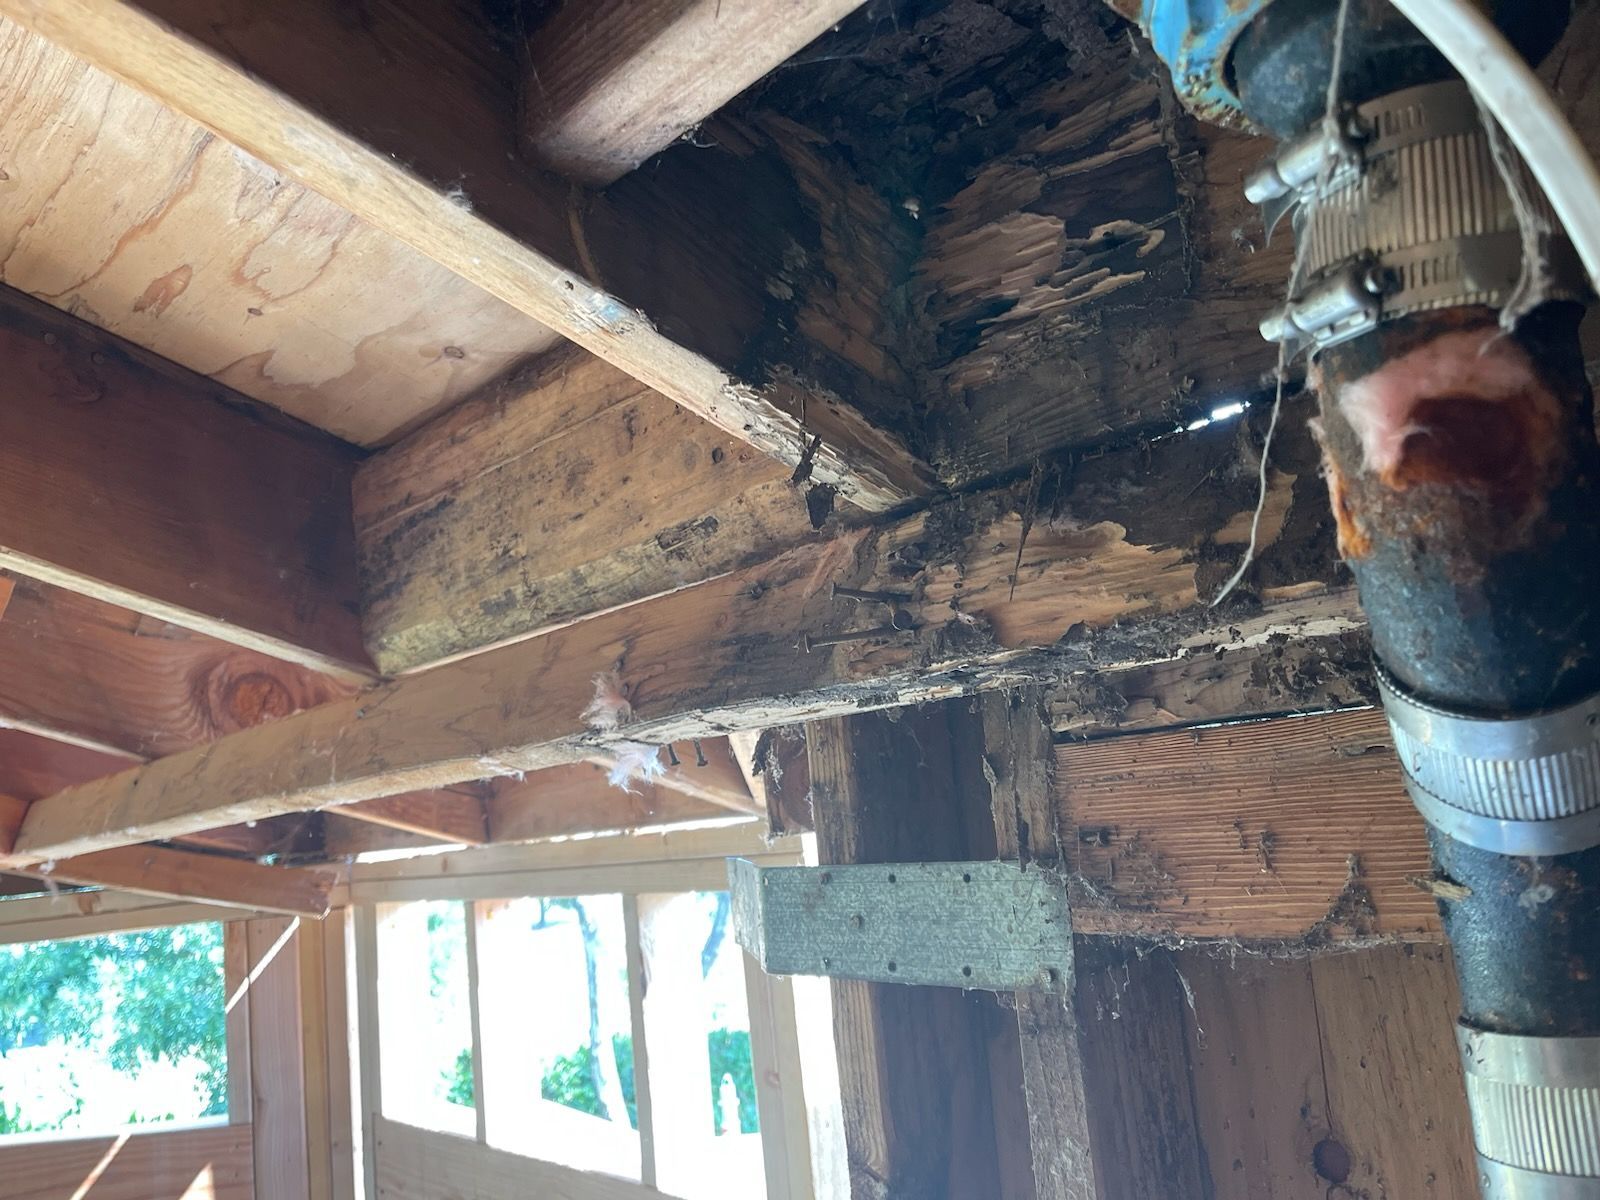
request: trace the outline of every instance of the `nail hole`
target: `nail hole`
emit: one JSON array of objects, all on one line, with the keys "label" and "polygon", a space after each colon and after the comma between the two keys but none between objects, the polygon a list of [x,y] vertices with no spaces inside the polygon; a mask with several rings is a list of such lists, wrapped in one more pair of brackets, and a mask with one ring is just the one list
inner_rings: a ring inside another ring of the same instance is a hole
[{"label": "nail hole", "polygon": [[972,976],[972,968],[969,966],[963,966],[962,971],[963,976],[968,977]]},{"label": "nail hole", "polygon": [[897,970],[897,963],[893,961],[888,961],[887,968],[890,973],[895,973]]},{"label": "nail hole", "polygon": [[970,884],[972,880],[970,873],[963,873],[963,882]]},{"label": "nail hole", "polygon": [[1349,1150],[1333,1138],[1326,1138],[1317,1143],[1313,1149],[1313,1165],[1317,1175],[1333,1184],[1341,1184],[1347,1181],[1352,1166]]},{"label": "nail hole", "polygon": [[895,873],[889,873],[887,877],[889,883],[893,883],[897,882],[897,877]]},{"label": "nail hole", "polygon": [[820,876],[820,882],[825,885],[831,883],[832,877],[830,872],[823,871]]}]

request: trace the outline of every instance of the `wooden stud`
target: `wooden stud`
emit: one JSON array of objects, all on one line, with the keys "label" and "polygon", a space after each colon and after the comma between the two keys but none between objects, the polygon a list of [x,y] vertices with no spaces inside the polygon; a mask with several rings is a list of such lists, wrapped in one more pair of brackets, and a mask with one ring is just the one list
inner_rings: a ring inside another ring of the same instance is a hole
[{"label": "wooden stud", "polygon": [[646,969],[642,939],[639,900],[636,895],[628,894],[622,897],[625,944],[625,957],[629,998],[631,1040],[635,1086],[635,1115],[640,1151],[640,1182],[642,1187],[656,1187],[656,1160],[652,1092],[648,1082],[651,1077],[647,1024],[645,1017]]},{"label": "wooden stud", "polygon": [[301,1014],[300,950],[296,939],[302,925],[298,918],[251,921],[248,927],[249,957],[251,1074],[253,1094],[251,1127],[255,1146],[255,1200],[307,1200],[311,1174],[307,1119],[306,1044]]},{"label": "wooden stud", "polygon": [[475,1135],[478,1142],[485,1143],[487,1138],[484,1084],[485,1059],[483,1039],[480,994],[481,967],[479,960],[479,904],[474,901],[462,901],[463,913],[469,1013],[473,1103],[475,1118]]},{"label": "wooden stud", "polygon": [[[1002,1177],[983,1006],[993,1003],[988,997],[945,988],[917,988],[834,979],[831,987],[851,1197],[991,1195]],[[982,852],[983,834],[963,805],[981,779],[980,763],[961,755],[944,705],[900,712],[895,720],[875,713],[811,723],[806,738],[815,803],[820,864],[958,859]]]},{"label": "wooden stud", "polygon": [[374,1200],[378,1195],[376,1181],[377,1124],[383,1109],[382,1095],[381,1048],[377,998],[380,979],[376,907],[370,903],[353,906],[353,936],[356,1009],[355,1020],[358,1052],[356,1058],[357,1079],[356,1086],[359,1123],[355,1129],[359,1136],[358,1148],[364,1179],[364,1200]]},{"label": "wooden stud", "polygon": [[223,926],[226,1058],[228,1075],[228,1119],[231,1124],[248,1125],[252,1119],[253,1090],[250,1042],[250,977],[252,968],[247,921],[234,921]]}]

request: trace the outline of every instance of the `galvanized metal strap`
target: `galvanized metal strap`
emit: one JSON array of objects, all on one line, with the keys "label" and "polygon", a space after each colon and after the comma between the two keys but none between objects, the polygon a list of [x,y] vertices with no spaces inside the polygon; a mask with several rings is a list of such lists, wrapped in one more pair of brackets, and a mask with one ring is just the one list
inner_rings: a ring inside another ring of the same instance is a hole
[{"label": "galvanized metal strap", "polygon": [[729,861],[736,937],[769,974],[808,975],[1001,991],[1067,992],[1072,982],[1072,931],[1065,884],[1054,872],[997,861],[899,864],[857,864],[820,867],[759,867],[743,858]]}]

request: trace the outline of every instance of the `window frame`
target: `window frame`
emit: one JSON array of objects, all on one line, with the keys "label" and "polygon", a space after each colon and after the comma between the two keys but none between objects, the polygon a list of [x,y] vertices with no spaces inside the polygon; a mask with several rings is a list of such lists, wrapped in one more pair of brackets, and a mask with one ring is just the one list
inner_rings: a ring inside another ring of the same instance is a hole
[{"label": "window frame", "polygon": [[[381,1038],[377,1012],[378,932],[383,907],[422,901],[457,901],[466,908],[468,1004],[471,1019],[476,1142],[487,1147],[483,1081],[483,1034],[479,999],[478,926],[484,904],[525,898],[618,894],[622,899],[640,1155],[640,1192],[655,1196],[655,1151],[649,1080],[649,1048],[644,1016],[644,965],[639,900],[640,895],[728,890],[727,858],[746,856],[767,865],[794,865],[802,862],[802,842],[797,836],[768,841],[759,823],[736,826],[474,848],[354,866],[348,886],[353,919],[358,1087],[367,1196],[376,1197],[377,1128],[382,1121]],[[768,1200],[809,1200],[812,1193],[807,1115],[800,1087],[800,1054],[791,981],[766,975],[746,953],[744,974]]]}]

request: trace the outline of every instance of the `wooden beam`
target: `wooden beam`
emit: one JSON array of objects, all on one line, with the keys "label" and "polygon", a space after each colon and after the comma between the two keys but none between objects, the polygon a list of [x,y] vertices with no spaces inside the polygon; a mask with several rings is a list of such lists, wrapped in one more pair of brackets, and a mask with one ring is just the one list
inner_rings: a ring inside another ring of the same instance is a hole
[{"label": "wooden beam", "polygon": [[362,574],[367,645],[386,674],[411,671],[616,606],[667,593],[818,537],[804,492],[790,483],[791,470],[692,415],[603,360],[577,350],[543,357],[361,465],[354,480],[355,519]]},{"label": "wooden beam", "polygon": [[442,842],[469,845],[481,844],[489,840],[484,799],[467,786],[451,789],[444,788],[366,801],[346,806],[338,810],[345,816],[380,826],[421,834]]},{"label": "wooden beam", "polygon": [[9,899],[0,904],[0,945],[56,940],[211,921],[224,922],[244,921],[250,915],[243,910],[201,903],[176,902],[156,897],[103,889],[75,889],[67,886],[47,895]]},{"label": "wooden beam", "polygon": [[1326,712],[1370,706],[1378,702],[1369,637],[1362,628],[1296,642],[1282,642],[1221,649],[1118,672],[1086,672],[1067,679],[1050,697],[1052,725],[1057,732],[1080,738],[1257,717]]},{"label": "wooden beam", "polygon": [[1435,897],[1412,881],[1427,879],[1431,868],[1425,827],[1404,791],[1385,720],[1379,710],[1362,711],[1118,737],[1057,746],[1056,814],[1073,888],[1074,924],[1078,932],[1187,939],[1210,937],[1314,946],[1352,939],[1437,940],[1441,935]]},{"label": "wooden beam", "polygon": [[[661,748],[658,757],[663,769],[656,783],[661,788],[738,813],[764,814],[764,807],[752,793],[734,756],[727,737],[705,737]],[[596,756],[597,764],[610,768],[618,761],[613,753]],[[628,786],[637,786],[638,781],[632,781]],[[671,761],[673,755],[677,755],[677,763]]]},{"label": "wooden beam", "polygon": [[354,693],[349,683],[94,598],[24,578],[18,580],[0,622],[0,724],[135,761],[169,754]]},{"label": "wooden beam", "polygon": [[346,446],[18,293],[0,289],[0,353],[8,364],[0,406],[0,567],[268,654],[357,681],[371,678],[355,608],[357,594],[349,490],[355,455]]},{"label": "wooden beam", "polygon": [[611,786],[605,768],[591,763],[576,763],[527,774],[524,778],[507,777],[493,782],[486,803],[491,840],[498,843],[532,841],[556,837],[624,831],[728,818],[729,809],[662,783],[633,782],[628,791]]},{"label": "wooden beam", "polygon": [[199,1200],[254,1200],[252,1150],[249,1128],[224,1125],[205,1128],[145,1131],[134,1128],[113,1136],[93,1138],[48,1138],[0,1149],[0,1168],[7,1180],[7,1195],[13,1200],[46,1200],[92,1190],[98,1200],[137,1200],[151,1196],[189,1196]]},{"label": "wooden beam", "polygon": [[562,174],[594,187],[611,183],[684,135],[859,6],[861,0],[701,0],[689,4],[660,0],[654,3],[562,4],[529,32],[522,90],[525,136],[535,155]]},{"label": "wooden beam", "polygon": [[[693,588],[605,614],[284,719],[42,800],[27,814],[13,858],[32,862],[276,815],[551,766],[586,757],[607,741],[585,718],[599,675],[614,671],[629,694],[632,723],[609,735],[660,743],[871,707],[889,707],[1004,685],[1041,671],[1131,666],[1169,658],[1178,651],[1355,627],[1354,599],[1341,589],[1314,451],[1291,410],[1254,574],[1256,593],[1235,609],[1205,605],[1247,536],[1255,489],[1247,474],[1222,471],[1231,454],[1254,452],[1239,429],[1221,429],[1082,464],[1055,502],[1056,519],[1035,522],[1026,487],[961,497],[914,517],[799,548]],[[854,605],[829,597],[830,582],[912,590],[917,631],[802,653],[797,641],[856,627],[865,620]]]},{"label": "wooden beam", "polygon": [[[816,255],[799,290],[782,278],[793,271],[794,230],[775,228],[766,211],[751,212],[754,185],[789,207],[826,173],[796,183],[793,173],[710,191],[704,203],[626,206],[610,196],[590,213],[582,197],[515,164],[515,99],[504,56],[472,8],[426,7],[427,21],[399,4],[353,26],[313,0],[264,8],[231,0],[148,0],[148,4],[5,0],[0,12],[200,123],[247,152],[629,373],[728,433],[794,467],[805,461],[813,478],[866,508],[883,509],[927,489],[928,471],[893,436],[871,426],[834,388],[814,384],[813,360],[863,394],[904,387],[878,348],[852,328]],[[805,339],[786,364],[801,382],[765,381],[738,367],[746,325],[787,289],[790,296],[826,290],[818,318],[825,335]],[[665,287],[655,264],[643,261],[654,242],[691,243],[703,262]],[[435,97],[429,112],[398,126],[391,117],[421,91]],[[813,214],[804,240],[821,243],[821,221]],[[854,336],[866,353],[827,349]],[[872,222],[889,228],[886,203],[879,200]],[[622,298],[595,281],[599,271]],[[742,171],[738,155],[718,159]],[[864,357],[883,380],[853,361]]]},{"label": "wooden beam", "polygon": [[268,867],[246,860],[155,846],[135,846],[102,851],[22,870],[43,879],[87,886],[105,887],[169,899],[190,900],[246,910],[321,917],[328,911],[330,893],[337,880],[336,872],[313,868]]}]

